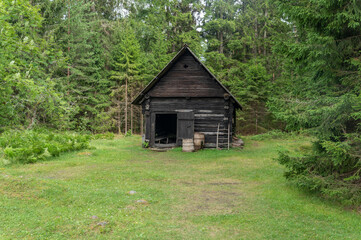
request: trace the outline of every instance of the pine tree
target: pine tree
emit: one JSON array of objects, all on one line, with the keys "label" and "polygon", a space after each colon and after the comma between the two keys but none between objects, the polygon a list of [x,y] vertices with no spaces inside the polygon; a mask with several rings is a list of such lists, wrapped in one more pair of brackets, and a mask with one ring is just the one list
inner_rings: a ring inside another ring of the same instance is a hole
[{"label": "pine tree", "polygon": [[63,29],[67,30],[63,33],[60,39],[64,48],[64,52],[68,59],[68,67],[65,76],[63,77],[68,100],[70,104],[76,107],[71,120],[74,124],[74,127],[78,129],[96,130],[97,126],[94,126],[95,120],[107,106],[110,82],[106,80],[106,75],[104,72],[104,55],[102,43],[102,36],[99,30],[99,20],[95,11],[95,7],[93,2],[69,0],[67,1],[66,18],[63,22]]},{"label": "pine tree", "polygon": [[[116,105],[112,106],[111,113],[116,113],[117,117],[116,122],[117,120],[118,132],[120,133],[121,118],[120,120],[121,113],[124,113],[124,133],[128,133],[128,119],[129,95],[133,96],[134,88],[139,78],[140,46],[135,36],[134,31],[129,22],[121,22],[116,25],[116,33],[114,37],[118,39],[118,43],[114,46],[113,53],[113,69],[111,72],[111,78],[114,82],[114,86],[111,95],[113,99],[116,99]],[[122,101],[123,98],[124,107],[123,110],[119,108]],[[131,123],[133,122],[132,115],[131,117]],[[123,27],[119,25],[123,23]],[[115,111],[114,108],[118,108]],[[133,131],[132,127],[130,131]]]},{"label": "pine tree", "polygon": [[278,48],[290,62],[290,69],[286,76],[291,77],[284,86],[284,90],[272,106],[277,117],[287,120],[291,128],[309,127],[313,128],[318,140],[314,144],[314,149],[301,158],[294,158],[284,154],[279,158],[280,162],[288,167],[286,177],[292,180],[301,187],[352,203],[361,201],[360,175],[361,171],[360,116],[359,97],[361,86],[360,82],[361,20],[361,6],[360,1],[345,0],[341,1],[282,1],[278,2],[287,19],[294,27],[294,31],[288,35],[287,40],[280,43]]}]

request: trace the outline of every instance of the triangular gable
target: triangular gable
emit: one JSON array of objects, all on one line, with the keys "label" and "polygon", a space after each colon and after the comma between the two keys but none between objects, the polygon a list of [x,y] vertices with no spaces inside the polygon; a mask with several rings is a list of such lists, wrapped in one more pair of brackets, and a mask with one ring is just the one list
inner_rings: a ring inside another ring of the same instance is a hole
[{"label": "triangular gable", "polygon": [[189,48],[186,44],[167,65],[141,92],[134,100],[131,104],[141,104],[143,97],[147,94],[154,97],[222,97],[227,93],[235,102],[236,107],[242,108],[239,102],[234,97],[201,62]]}]

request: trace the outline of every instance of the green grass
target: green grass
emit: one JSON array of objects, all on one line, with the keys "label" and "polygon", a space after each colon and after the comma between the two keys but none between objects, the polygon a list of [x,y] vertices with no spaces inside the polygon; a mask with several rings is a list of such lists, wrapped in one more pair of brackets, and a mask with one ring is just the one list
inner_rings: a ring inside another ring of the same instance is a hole
[{"label": "green grass", "polygon": [[[183,153],[179,148],[168,152],[154,152],[141,148],[139,136],[113,140],[96,140],[91,143],[97,148],[84,152],[68,153],[51,161],[25,165],[14,165],[0,168],[0,239],[361,239],[361,215],[355,211],[346,210],[341,206],[325,201],[294,188],[283,177],[283,168],[271,158],[277,157],[277,150],[291,149],[297,151],[308,147],[310,139],[301,138],[255,141],[246,138],[246,149],[226,151],[205,150],[194,153]],[[146,199],[150,204],[136,203],[140,199]],[[131,196],[127,193],[134,189],[137,193]],[[108,222],[105,226],[97,225],[101,222]]]}]

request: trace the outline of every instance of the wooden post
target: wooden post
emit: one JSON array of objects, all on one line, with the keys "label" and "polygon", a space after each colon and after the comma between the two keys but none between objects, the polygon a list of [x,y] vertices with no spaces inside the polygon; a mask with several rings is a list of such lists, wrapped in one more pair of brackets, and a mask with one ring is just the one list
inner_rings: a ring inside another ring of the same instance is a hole
[{"label": "wooden post", "polygon": [[140,126],[141,136],[143,136],[143,124],[144,126],[143,120],[143,116],[142,109],[140,109]]},{"label": "wooden post", "polygon": [[216,149],[218,149],[218,144],[219,130],[219,125],[221,124],[218,123],[217,131],[216,142]]},{"label": "wooden post", "polygon": [[228,151],[230,148],[230,125],[228,122]]}]

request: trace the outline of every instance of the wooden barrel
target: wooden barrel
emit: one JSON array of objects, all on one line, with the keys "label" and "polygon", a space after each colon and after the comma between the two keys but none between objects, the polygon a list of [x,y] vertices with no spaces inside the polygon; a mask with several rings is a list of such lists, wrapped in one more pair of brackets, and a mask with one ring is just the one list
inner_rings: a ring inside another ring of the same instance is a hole
[{"label": "wooden barrel", "polygon": [[198,132],[194,133],[194,147],[196,151],[202,149],[204,146],[205,141],[205,137],[203,133],[196,133]]},{"label": "wooden barrel", "polygon": [[182,151],[185,152],[193,152],[194,150],[194,146],[193,139],[183,139],[182,142]]}]

